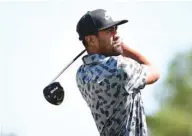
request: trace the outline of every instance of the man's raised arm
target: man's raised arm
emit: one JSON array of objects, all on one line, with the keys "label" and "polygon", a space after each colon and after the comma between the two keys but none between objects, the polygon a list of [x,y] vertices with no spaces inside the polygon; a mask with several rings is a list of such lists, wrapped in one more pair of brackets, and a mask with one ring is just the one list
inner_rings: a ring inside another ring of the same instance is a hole
[{"label": "man's raised arm", "polygon": [[121,54],[125,57],[127,57],[133,59],[142,65],[144,65],[145,68],[147,72],[147,76],[146,81],[147,84],[151,84],[155,82],[159,79],[160,75],[160,74],[157,68],[148,61],[146,57],[145,57],[137,51],[133,49],[132,49],[126,45],[127,44],[122,43],[123,54]]}]

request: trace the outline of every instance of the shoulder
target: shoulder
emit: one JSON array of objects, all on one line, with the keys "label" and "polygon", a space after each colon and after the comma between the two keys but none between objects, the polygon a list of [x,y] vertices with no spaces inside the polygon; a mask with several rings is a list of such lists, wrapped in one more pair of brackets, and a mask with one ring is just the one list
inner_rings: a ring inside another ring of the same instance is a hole
[{"label": "shoulder", "polygon": [[117,69],[123,70],[124,69],[128,69],[126,68],[131,69],[132,69],[135,64],[136,66],[137,62],[136,61],[130,58],[125,57],[120,55],[120,56],[115,57],[115,58],[117,62]]},{"label": "shoulder", "polygon": [[134,60],[133,59],[121,56],[119,56],[115,59],[117,59],[117,69],[120,74],[126,74],[127,76],[132,77],[132,76],[140,73],[140,70],[141,72],[143,68],[141,64]]},{"label": "shoulder", "polygon": [[84,72],[84,65],[80,65],[77,69],[76,74],[76,78],[82,76]]}]

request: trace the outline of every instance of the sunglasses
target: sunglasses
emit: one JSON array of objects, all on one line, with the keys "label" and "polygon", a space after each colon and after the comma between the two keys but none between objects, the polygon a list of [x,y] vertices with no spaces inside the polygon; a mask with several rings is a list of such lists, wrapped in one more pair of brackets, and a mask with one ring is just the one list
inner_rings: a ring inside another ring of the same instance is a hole
[{"label": "sunglasses", "polygon": [[117,31],[118,26],[117,28],[117,26],[113,26],[108,28],[107,28],[102,31],[106,31],[111,32]]},{"label": "sunglasses", "polygon": [[101,30],[104,31],[113,35],[115,34],[118,28],[117,26],[114,26]]}]

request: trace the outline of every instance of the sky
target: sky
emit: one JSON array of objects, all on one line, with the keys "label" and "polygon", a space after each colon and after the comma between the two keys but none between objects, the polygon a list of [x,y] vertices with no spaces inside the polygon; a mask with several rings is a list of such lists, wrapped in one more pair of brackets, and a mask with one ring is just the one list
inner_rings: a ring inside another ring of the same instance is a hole
[{"label": "sky", "polygon": [[100,8],[106,9],[114,20],[126,19],[130,20],[127,24],[120,26],[118,31],[124,42],[129,46],[137,50],[147,57],[152,63],[158,67],[161,73],[161,77],[158,82],[143,89],[142,93],[145,109],[147,115],[152,115],[158,111],[159,107],[153,94],[160,89],[163,81],[166,77],[169,62],[177,52],[186,51],[192,47],[192,2],[188,1],[183,2],[170,0],[166,1],[154,0],[115,0],[97,1],[83,0],[79,1],[69,0],[19,0],[0,0],[0,58],[1,62],[0,79],[0,130],[1,134],[5,134],[14,133],[18,136],[43,136],[41,135],[51,136],[55,135],[60,136],[99,136],[97,129],[93,120],[91,114],[76,85],[75,78],[76,70],[82,63],[81,57],[68,68],[58,80],[64,88],[65,92],[64,102],[59,106],[55,106],[48,103],[43,96],[43,88],[79,53],[84,49],[78,38],[76,31],[76,25],[81,16],[89,10]]}]

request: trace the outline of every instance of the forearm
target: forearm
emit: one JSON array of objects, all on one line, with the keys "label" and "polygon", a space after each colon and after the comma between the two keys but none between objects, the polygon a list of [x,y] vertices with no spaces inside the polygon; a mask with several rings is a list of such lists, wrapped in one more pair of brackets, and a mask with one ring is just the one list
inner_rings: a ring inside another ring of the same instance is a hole
[{"label": "forearm", "polygon": [[146,57],[145,57],[141,54],[135,50],[130,48],[126,45],[124,43],[121,45],[123,50],[123,55],[122,53],[123,56],[131,58],[138,62],[138,63],[147,65],[151,65],[151,64],[147,59]]}]

